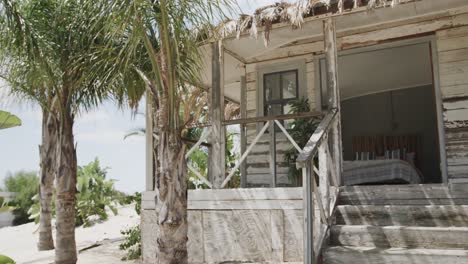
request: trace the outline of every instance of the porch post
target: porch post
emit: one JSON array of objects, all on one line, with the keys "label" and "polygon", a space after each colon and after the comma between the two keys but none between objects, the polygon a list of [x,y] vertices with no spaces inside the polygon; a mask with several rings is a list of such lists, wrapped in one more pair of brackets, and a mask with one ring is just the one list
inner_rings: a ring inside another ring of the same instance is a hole
[{"label": "porch post", "polygon": [[341,123],[341,118],[340,95],[338,80],[338,59],[336,35],[336,26],[334,18],[329,18],[324,21],[324,40],[326,56],[329,98],[329,107],[337,109],[336,121],[334,122],[331,135],[332,145],[332,150],[333,164],[338,180],[338,186],[342,185],[341,184],[343,158],[342,157],[342,146]]},{"label": "porch post", "polygon": [[224,51],[222,41],[212,43],[212,84],[210,93],[211,105],[210,111],[211,113],[212,129],[211,140],[212,146],[211,151],[209,173],[213,188],[220,188],[226,176],[225,173],[225,129],[222,123],[224,119]]},{"label": "porch post", "polygon": [[145,191],[154,191],[155,187],[154,182],[155,184],[153,169],[154,171],[154,159],[153,152],[154,148],[153,125],[153,119],[152,114],[153,116],[152,101],[151,103],[152,97],[149,91],[146,94],[146,134],[145,132],[146,140],[146,181]]},{"label": "porch post", "polygon": [[[241,109],[241,118],[247,118],[247,105],[246,107],[247,101],[246,80],[246,76],[241,76],[241,103],[240,101]],[[247,141],[246,126],[244,123],[240,125],[241,148],[241,155],[246,152],[247,146]],[[247,186],[247,170],[246,161],[243,161],[240,168],[241,176],[241,188],[246,188]]]}]

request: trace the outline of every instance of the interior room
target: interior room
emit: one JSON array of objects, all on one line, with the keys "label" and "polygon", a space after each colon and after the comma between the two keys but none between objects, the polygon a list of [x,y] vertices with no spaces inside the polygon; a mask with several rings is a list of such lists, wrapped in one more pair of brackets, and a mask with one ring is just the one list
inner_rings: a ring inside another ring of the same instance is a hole
[{"label": "interior room", "polygon": [[[339,84],[341,96],[342,129],[344,158],[344,181],[345,185],[404,183],[441,183],[441,177],[437,123],[437,116],[430,44],[426,43],[381,48],[339,55]],[[322,97],[322,106],[326,107],[326,78],[322,73],[321,77]],[[324,58],[320,62],[321,73],[325,70],[326,64]]]}]

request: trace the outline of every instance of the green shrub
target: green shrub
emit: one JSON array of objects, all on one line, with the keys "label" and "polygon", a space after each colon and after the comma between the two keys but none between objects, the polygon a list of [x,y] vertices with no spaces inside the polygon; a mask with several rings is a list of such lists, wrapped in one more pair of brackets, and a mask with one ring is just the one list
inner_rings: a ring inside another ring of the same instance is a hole
[{"label": "green shrub", "polygon": [[[320,121],[320,120],[316,118],[301,119],[297,118],[289,124],[288,131],[293,139],[295,140],[299,147],[304,148],[310,138],[315,131]],[[298,156],[298,151],[294,148],[290,148],[285,154],[284,158],[285,162],[289,165],[288,177],[293,186],[301,186],[302,182],[302,172],[296,168],[296,160]],[[297,113],[305,113],[310,112],[310,107],[308,99],[302,98],[291,103],[291,109],[290,114]]]},{"label": "green shrub", "polygon": [[[124,235],[125,239],[123,243],[119,245],[119,249],[127,251],[127,255],[122,260],[130,260],[137,259],[141,257],[141,232],[140,227],[138,224],[137,226],[127,229],[121,231],[121,234]],[[141,212],[141,193],[138,192],[133,195],[127,196],[129,203],[135,202],[135,210],[139,216]]]},{"label": "green shrub", "polygon": [[[114,214],[117,214],[117,210],[116,206],[122,201],[126,199],[121,192],[116,191],[114,188],[114,181],[106,179],[107,172],[108,168],[101,168],[99,160],[96,158],[94,161],[85,166],[78,167],[77,176],[77,187],[76,214],[75,223],[77,227],[83,225],[87,227],[93,224],[93,220],[108,220],[108,213],[107,209],[111,210]],[[33,197],[34,203],[29,211],[31,218],[38,222],[40,214],[40,202],[37,194]],[[52,214],[55,215],[55,194],[51,205],[53,209]]]},{"label": "green shrub", "polygon": [[2,255],[0,255],[0,264],[15,264],[16,262],[10,258],[6,256]]},{"label": "green shrub", "polygon": [[106,209],[110,209],[116,216],[117,212],[118,198],[119,194],[114,188],[114,180],[106,180],[106,177],[108,168],[101,168],[99,160],[96,158],[95,160],[87,165],[78,168],[78,174],[77,187],[78,193],[77,197],[76,224],[78,226],[83,225],[86,227],[92,225],[92,217],[96,217],[100,220],[108,220],[108,215]]},{"label": "green shrub", "polygon": [[29,215],[28,211],[34,203],[33,198],[38,192],[39,180],[35,172],[29,172],[21,171],[14,174],[9,174],[5,179],[4,183],[7,191],[16,193],[15,197],[7,204],[14,207],[13,213],[15,217],[13,224],[18,225],[30,222]]},{"label": "green shrub", "polygon": [[141,257],[141,232],[140,227],[138,224],[137,226],[124,230],[121,231],[121,234],[125,236],[125,239],[123,243],[119,245],[120,250],[125,250],[127,251],[127,255],[122,259],[125,260],[132,260],[137,259]]}]

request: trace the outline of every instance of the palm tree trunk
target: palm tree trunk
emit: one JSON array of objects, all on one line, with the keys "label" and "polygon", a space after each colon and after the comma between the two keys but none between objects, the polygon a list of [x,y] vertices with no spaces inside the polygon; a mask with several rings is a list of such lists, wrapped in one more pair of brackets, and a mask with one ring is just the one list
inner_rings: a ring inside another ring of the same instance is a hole
[{"label": "palm tree trunk", "polygon": [[40,160],[41,172],[39,197],[41,206],[39,226],[39,235],[38,250],[42,251],[54,249],[54,245],[52,233],[52,224],[51,226],[52,212],[53,182],[55,177],[56,165],[57,129],[57,123],[54,116],[51,115],[47,110],[43,110],[42,131],[42,144],[40,147]]},{"label": "palm tree trunk", "polygon": [[159,168],[156,169],[157,186],[160,194],[159,201],[160,205],[159,222],[159,226],[160,230],[158,238],[158,260],[160,264],[184,264],[188,263],[187,250],[187,233],[188,229],[187,218],[187,165],[184,157],[185,153],[185,145],[183,145],[179,134],[175,132],[166,132],[162,131],[157,145],[158,161]]},{"label": "palm tree trunk", "polygon": [[57,175],[56,219],[56,241],[55,264],[75,264],[77,260],[76,244],[75,239],[75,215],[77,167],[76,154],[76,150],[74,145],[73,128],[73,119],[70,113],[65,113],[61,120],[60,126]]}]

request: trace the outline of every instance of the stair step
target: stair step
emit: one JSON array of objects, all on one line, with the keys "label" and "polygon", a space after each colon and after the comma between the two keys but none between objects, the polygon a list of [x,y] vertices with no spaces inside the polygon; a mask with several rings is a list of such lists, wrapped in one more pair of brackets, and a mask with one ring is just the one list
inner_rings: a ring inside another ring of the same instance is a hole
[{"label": "stair step", "polygon": [[422,185],[393,185],[371,186],[348,186],[340,188],[340,196],[338,202],[341,205],[468,205],[468,184],[447,185],[437,184],[426,184]]},{"label": "stair step", "polygon": [[468,263],[468,250],[452,250],[430,249],[407,249],[401,248],[381,249],[373,247],[330,247],[324,251],[324,263],[327,264],[407,264],[438,264],[442,263],[453,264],[464,264]]},{"label": "stair step", "polygon": [[348,205],[341,205],[336,208],[335,215],[335,224],[340,225],[363,225],[386,226],[407,226],[446,227],[450,226],[459,227],[464,227],[468,226],[468,206],[445,205],[441,206],[436,205],[426,206],[382,206],[364,205],[360,206]]},{"label": "stair step", "polygon": [[373,226],[349,225],[347,226],[333,226],[331,230],[330,241],[330,245],[340,246],[344,246],[390,248],[430,248],[434,249],[438,248],[443,249],[449,248],[468,249],[468,227],[419,227],[389,226],[383,227]]}]

